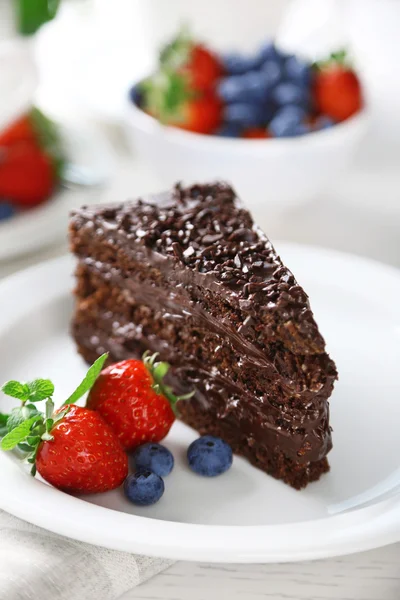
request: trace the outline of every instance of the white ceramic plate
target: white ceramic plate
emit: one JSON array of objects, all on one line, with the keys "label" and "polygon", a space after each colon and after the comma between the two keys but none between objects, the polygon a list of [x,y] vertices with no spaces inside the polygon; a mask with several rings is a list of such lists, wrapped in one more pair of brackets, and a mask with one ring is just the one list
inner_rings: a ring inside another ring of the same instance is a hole
[{"label": "white ceramic plate", "polygon": [[[299,493],[235,457],[232,469],[218,479],[205,479],[192,474],[185,465],[185,449],[196,433],[180,423],[176,423],[166,441],[176,456],[176,468],[166,480],[166,494],[155,507],[138,508],[128,503],[120,491],[83,499],[69,496],[28,475],[8,454],[0,454],[2,481],[0,488],[0,508],[47,529],[73,538],[119,550],[180,559],[222,562],[277,562],[319,558],[365,550],[400,540],[400,438],[398,434],[400,419],[400,381],[398,375],[400,360],[399,272],[374,262],[315,248],[282,244],[277,247],[309,294],[318,321],[338,366],[340,378],[331,401],[334,448],[330,455],[331,473]],[[71,297],[73,261],[68,257],[40,265],[0,283],[0,346],[2,353],[0,380],[11,378],[49,377],[55,380],[58,400],[63,401],[85,370],[68,333],[72,307]],[[6,398],[0,400],[1,409],[8,409]]]}]

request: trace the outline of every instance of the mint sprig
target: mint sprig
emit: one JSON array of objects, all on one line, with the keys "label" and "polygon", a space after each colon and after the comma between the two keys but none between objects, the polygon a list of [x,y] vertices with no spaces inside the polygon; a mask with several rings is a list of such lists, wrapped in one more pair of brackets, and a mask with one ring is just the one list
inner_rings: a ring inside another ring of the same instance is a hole
[{"label": "mint sprig", "polygon": [[4,435],[6,435],[8,431],[7,427],[7,423],[9,416],[9,415],[2,413],[0,413],[0,438],[4,437]]},{"label": "mint sprig", "polygon": [[[0,413],[0,426],[1,450],[10,451],[17,447],[24,455],[25,460],[32,465],[31,474],[36,475],[36,458],[39,447],[42,442],[50,442],[54,439],[52,433],[54,426],[64,418],[70,409],[70,405],[75,403],[91,388],[101,371],[108,356],[107,352],[99,357],[89,369],[86,375],[81,383],[64,403],[62,410],[54,411],[55,406],[53,401],[54,385],[49,379],[37,379],[30,382],[20,382],[13,380],[6,382],[1,389],[4,393],[21,401],[23,405],[13,408],[10,414]],[[44,413],[38,410],[34,403],[46,400]]]},{"label": "mint sprig", "polygon": [[177,406],[178,402],[190,399],[194,395],[195,391],[189,393],[184,395],[178,396],[175,395],[171,387],[169,386],[163,381],[171,366],[167,362],[157,361],[158,353],[151,355],[149,351],[146,351],[142,358],[143,361],[154,382],[152,386],[154,390],[157,394],[162,395],[168,400],[174,413],[178,415],[179,411]]},{"label": "mint sprig", "polygon": [[33,425],[37,423],[40,419],[40,416],[35,416],[21,423],[11,431],[2,439],[1,444],[1,449],[7,451],[8,451],[14,448],[20,443],[26,440],[31,432]]},{"label": "mint sprig", "polygon": [[37,379],[36,380],[26,383],[19,382],[14,380],[10,380],[3,385],[1,389],[4,394],[18,399],[24,402],[38,402],[44,400],[53,395],[54,391],[54,385],[49,379]]}]

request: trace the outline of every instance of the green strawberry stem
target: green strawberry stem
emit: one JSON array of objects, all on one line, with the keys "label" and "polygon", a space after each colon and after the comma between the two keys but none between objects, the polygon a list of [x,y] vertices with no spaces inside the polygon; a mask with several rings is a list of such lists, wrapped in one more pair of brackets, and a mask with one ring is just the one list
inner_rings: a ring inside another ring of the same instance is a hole
[{"label": "green strawberry stem", "polygon": [[345,48],[343,48],[331,53],[327,58],[314,62],[312,66],[317,70],[323,70],[331,68],[335,66],[340,66],[346,69],[351,69],[352,67],[351,61],[349,59],[347,51]]},{"label": "green strawberry stem", "polygon": [[174,413],[178,416],[179,412],[177,406],[178,402],[190,399],[194,395],[195,391],[189,393],[184,395],[178,396],[175,395],[171,387],[165,384],[163,380],[170,368],[170,365],[166,362],[155,362],[158,356],[158,352],[151,355],[149,351],[146,351],[143,356],[142,359],[154,382],[152,386],[154,390],[157,394],[162,395],[168,400]]}]

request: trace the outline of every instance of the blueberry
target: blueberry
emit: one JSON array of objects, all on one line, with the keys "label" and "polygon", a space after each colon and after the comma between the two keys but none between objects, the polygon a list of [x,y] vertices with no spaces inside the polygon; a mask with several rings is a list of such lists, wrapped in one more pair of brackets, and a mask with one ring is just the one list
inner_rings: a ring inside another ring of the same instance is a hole
[{"label": "blueberry", "polygon": [[307,124],[301,123],[294,127],[294,136],[301,136],[311,132],[312,130],[311,126]]},{"label": "blueberry", "polygon": [[242,76],[237,75],[223,78],[218,82],[216,91],[219,97],[224,101],[228,103],[241,101],[246,94],[246,90],[244,86],[244,81]]},{"label": "blueberry", "polygon": [[269,131],[276,137],[289,137],[299,135],[299,128],[306,115],[305,111],[300,107],[296,106],[288,106],[278,110],[269,124]]},{"label": "blueberry", "polygon": [[137,469],[142,470],[142,469],[149,470],[161,477],[168,475],[172,471],[174,464],[174,459],[172,453],[165,447],[157,443],[146,443],[135,450],[133,456],[135,463]]},{"label": "blueberry", "polygon": [[221,80],[217,87],[217,92],[221,99],[228,103],[247,102],[261,102],[265,100],[270,90],[275,84],[275,74],[271,75],[268,71],[251,71],[246,74],[228,77]]},{"label": "blueberry", "polygon": [[286,78],[291,82],[300,84],[305,86],[309,86],[311,81],[311,69],[310,65],[295,56],[291,56],[286,59],[283,67],[283,71]]},{"label": "blueberry", "polygon": [[314,127],[315,130],[320,130],[327,129],[335,125],[335,121],[329,117],[323,115],[319,117],[316,120]]},{"label": "blueberry", "polygon": [[256,68],[258,62],[256,57],[249,57],[236,53],[226,54],[222,59],[223,65],[226,73],[230,75],[238,75],[243,74],[247,72]]},{"label": "blueberry", "polygon": [[271,96],[278,106],[292,105],[296,105],[303,106],[307,105],[309,100],[308,94],[306,90],[303,86],[290,82],[285,82],[278,84],[272,92]]},{"label": "blueberry", "polygon": [[278,84],[281,79],[282,75],[282,70],[280,66],[277,62],[272,60],[267,60],[269,61],[265,61],[261,68],[260,72],[267,83],[269,89],[271,89]]},{"label": "blueberry", "polygon": [[0,201],[0,221],[8,219],[13,216],[16,212],[16,210],[14,206],[10,203],[6,201]]},{"label": "blueberry", "polygon": [[132,103],[139,107],[141,106],[143,99],[143,94],[140,88],[139,84],[132,86],[129,92],[129,97]]},{"label": "blueberry", "polygon": [[148,469],[143,469],[127,477],[124,484],[124,492],[126,497],[134,504],[140,506],[147,506],[156,503],[162,496],[164,492],[164,483],[162,478]]},{"label": "blueberry", "polygon": [[242,132],[242,127],[236,123],[223,123],[219,129],[214,134],[223,137],[233,138],[240,137],[240,136]]},{"label": "blueberry", "polygon": [[260,49],[256,56],[256,61],[259,68],[266,61],[272,60],[276,62],[280,62],[283,60],[283,56],[281,53],[272,42],[266,42]]},{"label": "blueberry", "polygon": [[233,457],[231,447],[221,439],[210,435],[206,435],[192,442],[187,451],[187,455],[190,468],[195,472],[201,475],[209,477],[220,475],[229,469],[232,464]]},{"label": "blueberry", "polygon": [[224,107],[224,121],[237,124],[243,127],[250,127],[259,126],[266,122],[265,110],[262,104],[254,103],[241,103],[228,104]]}]

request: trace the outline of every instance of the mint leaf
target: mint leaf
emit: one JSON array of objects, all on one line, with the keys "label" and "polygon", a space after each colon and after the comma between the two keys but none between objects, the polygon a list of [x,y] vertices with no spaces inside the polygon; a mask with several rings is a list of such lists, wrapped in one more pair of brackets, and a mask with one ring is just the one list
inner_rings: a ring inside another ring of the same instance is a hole
[{"label": "mint leaf", "polygon": [[27,383],[29,390],[29,402],[38,402],[46,399],[52,396],[54,392],[54,384],[50,380],[46,379],[38,379]]},{"label": "mint leaf", "polygon": [[8,431],[7,426],[7,421],[9,417],[9,415],[1,413],[0,414],[0,438],[4,436],[5,436]]},{"label": "mint leaf", "polygon": [[11,431],[2,439],[1,444],[1,449],[5,451],[11,450],[20,443],[26,440],[30,432],[33,425],[37,422],[40,417],[34,416],[29,419],[25,421]]},{"label": "mint leaf", "polygon": [[75,404],[84,394],[90,390],[101,371],[105,362],[108,357],[108,353],[105,353],[97,359],[89,369],[85,377],[81,383],[71,395],[62,405]]},{"label": "mint leaf", "polygon": [[26,383],[22,383],[14,380],[10,380],[3,385],[1,389],[3,393],[10,396],[24,401],[28,400],[30,391],[29,387]]},{"label": "mint leaf", "polygon": [[11,431],[20,425],[21,423],[34,416],[37,416],[41,414],[34,405],[30,404],[12,409],[11,413],[8,418],[7,423],[7,432]]}]

